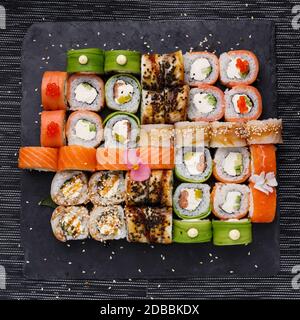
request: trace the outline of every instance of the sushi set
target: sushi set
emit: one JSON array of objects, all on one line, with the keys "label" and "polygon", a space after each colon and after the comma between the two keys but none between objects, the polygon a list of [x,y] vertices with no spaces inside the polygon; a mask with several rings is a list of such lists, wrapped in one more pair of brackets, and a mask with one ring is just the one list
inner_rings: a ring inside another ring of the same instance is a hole
[{"label": "sushi set", "polygon": [[282,143],[282,122],[273,115],[265,116],[264,94],[257,85],[263,62],[259,53],[250,46],[216,53],[212,50],[185,50],[150,52],[134,49],[107,49],[101,45],[83,48],[68,48],[61,55],[65,61],[65,71],[60,67],[46,70],[40,73],[40,113],[39,145],[23,144],[19,151],[18,168],[28,170],[28,175],[37,171],[41,177],[51,175],[51,182],[47,182],[53,210],[46,223],[57,248],[65,243],[94,242],[96,251],[105,250],[114,243],[137,243],[143,251],[146,246],[165,245],[164,253],[173,246],[184,248],[190,245],[197,245],[197,251],[210,242],[221,250],[231,246],[234,251],[255,242],[254,225],[260,224],[260,231],[277,218],[277,183],[276,145]]}]

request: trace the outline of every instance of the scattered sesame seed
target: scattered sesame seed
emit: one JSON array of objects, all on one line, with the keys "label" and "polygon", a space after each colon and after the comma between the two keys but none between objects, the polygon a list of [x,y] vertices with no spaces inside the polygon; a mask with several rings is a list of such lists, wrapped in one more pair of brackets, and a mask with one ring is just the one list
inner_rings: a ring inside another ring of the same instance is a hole
[{"label": "scattered sesame seed", "polygon": [[252,38],[252,35],[250,33],[249,38]]},{"label": "scattered sesame seed", "polygon": [[251,254],[250,250],[248,253],[248,256],[252,255]]},{"label": "scattered sesame seed", "polygon": [[258,265],[255,264],[254,267],[257,268],[258,268]]},{"label": "scattered sesame seed", "polygon": [[28,264],[31,262],[28,260],[25,262]]},{"label": "scattered sesame seed", "polygon": [[232,274],[235,272],[232,270],[229,272]]},{"label": "scattered sesame seed", "polygon": [[160,284],[156,287],[160,288],[162,286]]},{"label": "scattered sesame seed", "polygon": [[213,256],[210,252],[209,255],[211,258]]},{"label": "scattered sesame seed", "polygon": [[109,258],[111,261],[113,259],[111,255]]},{"label": "scattered sesame seed", "polygon": [[164,40],[164,38],[162,38],[161,41],[162,43]]},{"label": "scattered sesame seed", "polygon": [[189,35],[187,34],[184,36],[187,38],[189,38]]},{"label": "scattered sesame seed", "polygon": [[100,32],[97,32],[98,37],[100,34]]},{"label": "scattered sesame seed", "polygon": [[140,274],[142,272],[140,268],[139,267],[138,271]]},{"label": "scattered sesame seed", "polygon": [[34,229],[31,227],[28,229],[31,231]]},{"label": "scattered sesame seed", "polygon": [[30,204],[29,203],[28,199],[27,201],[25,201],[26,204]]},{"label": "scattered sesame seed", "polygon": [[175,272],[175,269],[173,268],[170,270],[173,272]]},{"label": "scattered sesame seed", "polygon": [[42,259],[45,261],[47,261],[47,258]]},{"label": "scattered sesame seed", "polygon": [[82,253],[85,253],[86,250],[84,249],[83,248]]},{"label": "scattered sesame seed", "polygon": [[111,286],[109,286],[108,289],[109,291],[111,288]]},{"label": "scattered sesame seed", "polygon": [[36,39],[31,40],[34,42],[36,42]]},{"label": "scattered sesame seed", "polygon": [[53,36],[51,35],[53,34],[49,33],[49,37]]},{"label": "scattered sesame seed", "polygon": [[84,270],[82,270],[82,273],[85,274],[87,272]]}]

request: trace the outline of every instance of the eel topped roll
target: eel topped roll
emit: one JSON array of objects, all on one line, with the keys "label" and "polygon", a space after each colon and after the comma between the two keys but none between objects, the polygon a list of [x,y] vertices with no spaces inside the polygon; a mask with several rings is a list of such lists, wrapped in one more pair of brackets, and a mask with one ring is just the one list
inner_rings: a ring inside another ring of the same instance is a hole
[{"label": "eel topped roll", "polygon": [[58,205],[63,206],[67,206],[71,205],[72,206],[77,205],[84,204],[88,202],[88,180],[87,175],[80,171],[66,171],[64,172],[58,172],[54,177],[51,184],[51,197],[54,202]]},{"label": "eel topped roll", "polygon": [[173,209],[177,216],[183,219],[203,219],[210,215],[211,210],[210,197],[210,186],[206,184],[182,183],[176,189],[173,196]]},{"label": "eel topped roll", "polygon": [[234,87],[230,90],[225,90],[225,120],[234,122],[254,120],[259,118],[262,112],[262,100],[261,96],[259,92],[254,86],[239,85]]},{"label": "eel topped roll", "polygon": [[226,86],[231,87],[242,84],[247,85],[252,84],[257,78],[259,70],[259,64],[258,60],[256,56],[253,52],[245,50],[236,50],[227,52],[221,54],[219,59],[220,63],[220,82]]},{"label": "eel topped roll", "polygon": [[178,179],[185,182],[190,182],[201,183],[209,179],[212,172],[212,161],[209,149],[201,147],[196,148],[188,147],[185,147],[176,149],[175,164],[175,173]]},{"label": "eel topped roll", "polygon": [[211,198],[212,196],[212,210],[215,216],[222,220],[235,219],[240,219],[244,217],[248,214],[249,208],[249,189],[246,185],[238,184],[230,183],[232,184],[216,183],[212,191]]},{"label": "eel topped roll", "polygon": [[58,206],[54,211],[51,218],[51,225],[53,233],[57,240],[64,242],[71,240],[82,240],[88,238],[89,234],[88,226],[89,218],[89,214],[87,209],[83,206]]},{"label": "eel topped roll", "polygon": [[141,82],[143,89],[157,91],[157,90],[161,90],[164,86],[164,75],[162,71],[161,64],[161,59],[162,61],[161,55],[157,54],[143,54],[141,60]]},{"label": "eel topped roll", "polygon": [[191,86],[197,86],[203,84],[214,84],[217,80],[219,76],[219,61],[216,55],[212,53],[203,51],[205,52],[188,52],[183,55],[184,60],[185,80],[186,84],[187,83]]},{"label": "eel topped roll", "polygon": [[220,120],[224,115],[225,108],[225,104],[224,93],[218,88],[213,86],[207,85],[199,85],[199,86],[190,90],[189,101],[188,114],[188,118],[193,121],[213,121]]},{"label": "eel topped roll", "polygon": [[104,74],[104,51],[98,48],[87,48],[85,49],[81,49],[73,50],[75,49],[68,50],[67,55],[67,73],[87,73]]},{"label": "eel topped roll", "polygon": [[150,243],[170,244],[172,241],[172,207],[164,207],[160,208],[154,207],[147,207],[143,206],[139,207],[132,207],[125,205],[125,216],[127,228],[127,239],[129,242]]},{"label": "eel topped roll", "polygon": [[246,147],[242,147],[238,148],[217,148],[214,158],[213,173],[215,178],[219,181],[225,183],[243,183],[249,178],[250,174],[250,153]]},{"label": "eel topped roll", "polygon": [[141,123],[144,124],[164,124],[165,122],[165,100],[164,91],[160,91],[158,92],[156,91],[142,90],[141,114]]},{"label": "eel topped roll", "polygon": [[212,225],[210,220],[206,219],[202,220],[198,219],[185,219],[181,220],[175,219],[173,221],[173,242],[178,243],[199,243],[210,242],[212,238]]},{"label": "eel topped roll", "polygon": [[70,108],[71,111],[82,110],[96,111],[100,111],[104,106],[104,83],[102,79],[96,75],[92,74],[76,73],[69,77],[68,82],[67,97]]},{"label": "eel topped roll", "polygon": [[140,74],[141,72],[141,53],[137,51],[123,50],[113,50],[109,51],[105,51],[105,63],[104,67],[105,73],[119,73]]},{"label": "eel topped roll", "polygon": [[114,205],[119,204],[125,201],[125,182],[124,177],[122,171],[100,171],[93,174],[90,179],[88,184],[89,190],[89,198],[95,206],[101,206]]},{"label": "eel topped roll", "polygon": [[106,103],[109,108],[114,110],[127,112],[136,113],[140,104],[141,96],[141,89],[139,81],[131,75],[127,74],[119,74],[115,75],[108,79],[105,85],[105,93]]},{"label": "eel topped roll", "polygon": [[100,116],[96,113],[91,111],[85,111],[79,110],[81,111],[76,111],[71,113],[68,119],[66,126],[66,132],[68,143],[68,145],[80,145],[86,147],[95,147],[99,146],[102,140],[103,136],[103,129],[102,120]]},{"label": "eel topped roll", "polygon": [[126,237],[126,228],[124,216],[124,212],[122,206],[118,205],[111,205],[104,207],[94,207],[90,214],[89,225],[88,224],[90,234],[93,239],[101,242],[109,240],[118,240]]},{"label": "eel topped roll", "polygon": [[180,50],[172,53],[163,54],[161,57],[161,63],[163,71],[164,79],[164,87],[170,88],[173,87],[180,86],[184,84],[184,65],[182,51]]}]

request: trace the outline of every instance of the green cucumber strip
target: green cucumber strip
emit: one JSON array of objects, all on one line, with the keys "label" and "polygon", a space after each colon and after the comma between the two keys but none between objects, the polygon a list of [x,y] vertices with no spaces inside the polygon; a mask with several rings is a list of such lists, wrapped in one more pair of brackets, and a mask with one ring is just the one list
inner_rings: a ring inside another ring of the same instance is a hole
[{"label": "green cucumber strip", "polygon": [[114,112],[110,114],[105,118],[103,122],[103,126],[105,126],[108,121],[109,120],[115,116],[118,115],[126,115],[132,118],[138,125],[139,126],[140,126],[140,122],[139,118],[135,115],[131,113],[127,112],[117,111],[118,112]]},{"label": "green cucumber strip", "polygon": [[[195,243],[210,242],[212,237],[212,232],[211,221],[209,220],[190,221],[173,219],[173,242],[180,243]],[[189,237],[187,231],[192,228],[196,228],[198,232],[197,236],[193,238]]]},{"label": "green cucumber strip", "polygon": [[57,204],[53,202],[52,198],[50,197],[52,196],[48,196],[48,197],[41,200],[41,201],[37,204],[41,206],[45,206],[55,209],[57,206]]},{"label": "green cucumber strip", "polygon": [[[110,73],[114,72],[121,73],[128,73],[139,74],[141,73],[141,69],[140,65],[141,61],[141,53],[136,51],[122,50],[114,50],[110,51],[106,51],[105,54],[105,62],[104,69],[105,73]],[[124,65],[119,65],[116,61],[118,55],[122,55],[126,56],[127,60],[126,64]]]}]

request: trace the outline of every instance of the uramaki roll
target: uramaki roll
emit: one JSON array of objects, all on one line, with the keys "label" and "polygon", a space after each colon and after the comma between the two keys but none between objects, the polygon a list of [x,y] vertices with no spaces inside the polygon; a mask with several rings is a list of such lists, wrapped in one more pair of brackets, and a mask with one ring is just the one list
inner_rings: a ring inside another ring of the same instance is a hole
[{"label": "uramaki roll", "polygon": [[268,145],[251,145],[250,147],[251,159],[251,173],[254,174],[258,175],[263,172],[267,173],[269,172],[273,172],[276,176],[276,148],[275,146],[271,144],[266,144]]},{"label": "uramaki roll", "polygon": [[210,242],[212,238],[212,226],[211,221],[206,219],[202,220],[194,219],[185,219],[183,220],[173,219],[173,243],[199,243]]},{"label": "uramaki roll", "polygon": [[105,51],[105,63],[104,67],[105,73],[119,73],[140,74],[141,72],[141,53],[137,51],[125,50],[113,50],[109,51]]}]

